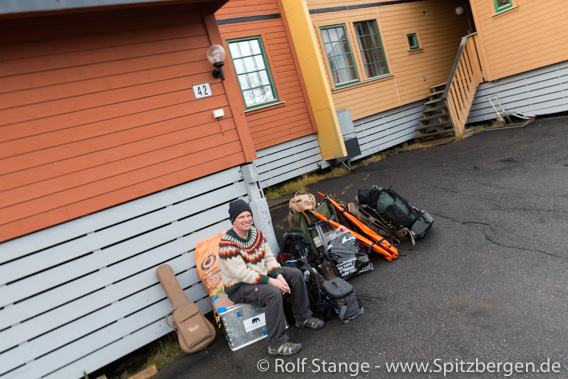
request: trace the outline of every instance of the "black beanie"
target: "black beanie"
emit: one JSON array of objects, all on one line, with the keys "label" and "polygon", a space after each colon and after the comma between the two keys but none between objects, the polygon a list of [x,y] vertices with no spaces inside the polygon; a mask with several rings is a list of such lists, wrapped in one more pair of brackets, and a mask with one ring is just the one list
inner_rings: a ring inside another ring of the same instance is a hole
[{"label": "black beanie", "polygon": [[243,212],[248,211],[252,214],[252,211],[250,207],[244,200],[238,199],[239,200],[232,201],[229,205],[229,213],[230,219],[231,225],[237,217]]}]

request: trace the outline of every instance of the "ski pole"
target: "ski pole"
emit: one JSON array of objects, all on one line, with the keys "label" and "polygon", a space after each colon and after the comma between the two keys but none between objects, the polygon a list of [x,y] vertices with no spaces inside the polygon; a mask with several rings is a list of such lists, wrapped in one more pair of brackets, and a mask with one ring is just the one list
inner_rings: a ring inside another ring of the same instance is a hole
[{"label": "ski pole", "polygon": [[326,222],[334,228],[344,227],[348,231],[360,242],[367,247],[371,247],[372,250],[378,253],[383,255],[387,260],[392,261],[393,257],[391,254],[380,246],[361,235],[332,220],[331,220],[324,216],[313,210],[309,210],[314,216],[322,221]]}]

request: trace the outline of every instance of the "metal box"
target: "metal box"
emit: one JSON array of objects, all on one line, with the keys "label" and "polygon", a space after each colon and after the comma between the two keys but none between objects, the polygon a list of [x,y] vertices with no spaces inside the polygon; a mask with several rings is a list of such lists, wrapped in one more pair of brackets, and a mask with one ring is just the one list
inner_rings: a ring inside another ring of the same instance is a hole
[{"label": "metal box", "polygon": [[216,310],[222,326],[225,336],[232,351],[235,351],[267,337],[266,323],[264,309],[260,307],[249,304],[234,304],[228,300],[226,294],[213,299],[213,304]]},{"label": "metal box", "polygon": [[[353,158],[357,156],[361,155],[360,147],[352,119],[351,114],[349,109],[345,109],[336,112],[338,121],[339,123],[347,153],[347,156],[330,160],[331,164],[341,163],[345,161],[349,162]],[[349,165],[347,165],[347,168],[351,169]]]}]

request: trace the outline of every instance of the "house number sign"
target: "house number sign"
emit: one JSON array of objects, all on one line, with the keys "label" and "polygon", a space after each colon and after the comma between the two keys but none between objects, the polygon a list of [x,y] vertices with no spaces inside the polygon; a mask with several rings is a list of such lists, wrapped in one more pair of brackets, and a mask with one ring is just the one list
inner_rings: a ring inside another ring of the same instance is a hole
[{"label": "house number sign", "polygon": [[212,96],[211,89],[209,83],[205,83],[196,85],[195,84],[192,88],[196,99],[199,99]]}]

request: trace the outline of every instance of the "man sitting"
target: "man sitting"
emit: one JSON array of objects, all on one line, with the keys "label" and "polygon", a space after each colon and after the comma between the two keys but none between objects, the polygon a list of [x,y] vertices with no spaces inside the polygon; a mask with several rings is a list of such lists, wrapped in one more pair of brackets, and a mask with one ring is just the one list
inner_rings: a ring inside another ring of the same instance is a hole
[{"label": "man sitting", "polygon": [[233,226],[221,239],[219,246],[220,265],[224,289],[230,300],[236,303],[250,303],[264,308],[268,335],[268,353],[272,355],[292,355],[298,353],[302,348],[302,344],[289,342],[289,338],[286,333],[285,316],[283,305],[283,294],[290,294],[292,310],[296,326],[301,328],[320,329],[325,325],[324,321],[312,316],[306,286],[301,271],[295,268],[283,267],[277,262],[266,240],[261,231],[252,226],[252,210],[244,200],[235,200],[229,204],[229,212],[230,220]]}]

